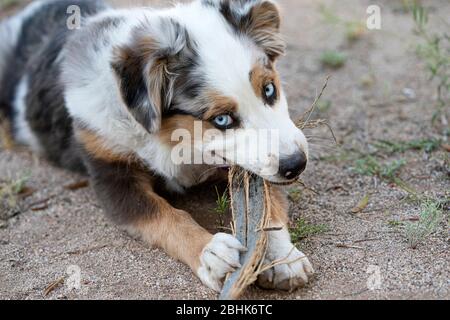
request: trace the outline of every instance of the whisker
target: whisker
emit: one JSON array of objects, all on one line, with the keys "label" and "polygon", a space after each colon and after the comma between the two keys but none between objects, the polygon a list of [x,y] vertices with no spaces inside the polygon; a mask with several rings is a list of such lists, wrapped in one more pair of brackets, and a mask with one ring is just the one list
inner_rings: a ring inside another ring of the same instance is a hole
[{"label": "whisker", "polygon": [[309,140],[307,141],[329,141],[333,143],[334,143],[333,139],[331,137],[315,136],[307,136],[305,137]]},{"label": "whisker", "polygon": [[338,149],[338,147],[334,146],[336,145],[325,143],[309,143],[309,148],[326,147],[336,149]]}]

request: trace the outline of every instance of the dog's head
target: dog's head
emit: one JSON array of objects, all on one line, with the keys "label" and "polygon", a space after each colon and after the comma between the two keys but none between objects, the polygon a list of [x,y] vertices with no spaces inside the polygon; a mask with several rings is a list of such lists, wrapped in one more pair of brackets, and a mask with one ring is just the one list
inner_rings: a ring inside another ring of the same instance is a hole
[{"label": "dog's head", "polygon": [[[284,53],[285,45],[280,34],[280,16],[278,8],[271,0],[199,0],[189,5],[183,5],[167,11],[167,15],[156,17],[134,29],[132,37],[127,45],[117,48],[112,66],[116,73],[123,100],[133,116],[150,133],[170,145],[174,145],[174,132],[185,129],[191,134],[191,145],[194,149],[224,161],[228,164],[236,164],[275,183],[286,183],[294,181],[305,169],[308,156],[308,146],[304,135],[295,125],[289,116],[288,105],[276,67],[276,61]],[[198,132],[193,132],[200,127],[202,142],[197,141]]]}]

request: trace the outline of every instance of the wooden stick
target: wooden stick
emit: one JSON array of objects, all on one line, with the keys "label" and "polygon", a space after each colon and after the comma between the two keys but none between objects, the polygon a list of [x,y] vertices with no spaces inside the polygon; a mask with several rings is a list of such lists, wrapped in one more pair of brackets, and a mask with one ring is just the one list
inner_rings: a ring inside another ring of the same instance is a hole
[{"label": "wooden stick", "polygon": [[264,180],[238,168],[233,168],[230,172],[230,191],[231,203],[234,225],[233,229],[236,237],[242,244],[248,248],[247,252],[241,256],[241,263],[242,267],[228,276],[219,299],[224,300],[234,300],[239,298],[244,292],[247,287],[256,281],[258,276],[261,272],[267,249],[268,238],[265,230],[269,227],[270,211],[270,187]]}]

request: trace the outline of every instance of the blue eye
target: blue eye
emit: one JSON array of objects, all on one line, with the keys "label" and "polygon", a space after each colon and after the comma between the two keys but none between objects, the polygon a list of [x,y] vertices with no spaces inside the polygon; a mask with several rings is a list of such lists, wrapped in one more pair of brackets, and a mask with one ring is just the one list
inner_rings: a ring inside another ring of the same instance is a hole
[{"label": "blue eye", "polygon": [[272,83],[270,83],[264,87],[264,92],[267,99],[273,99],[275,97],[276,93],[276,89],[274,84]]},{"label": "blue eye", "polygon": [[217,117],[213,119],[213,121],[217,128],[218,127],[220,129],[226,129],[230,128],[233,124],[234,123],[234,119],[229,115],[221,115]]}]

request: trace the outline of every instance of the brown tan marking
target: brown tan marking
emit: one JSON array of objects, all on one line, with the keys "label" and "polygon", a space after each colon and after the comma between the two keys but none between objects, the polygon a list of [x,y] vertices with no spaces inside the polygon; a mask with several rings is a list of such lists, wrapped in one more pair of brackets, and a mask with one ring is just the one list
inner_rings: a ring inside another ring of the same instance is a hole
[{"label": "brown tan marking", "polygon": [[252,16],[254,17],[253,22],[253,26],[252,24],[253,29],[272,29],[278,32],[281,26],[281,20],[279,11],[278,7],[274,4],[270,2],[265,1],[258,5],[254,6],[252,9]]},{"label": "brown tan marking", "polygon": [[134,222],[128,227],[129,231],[136,233],[142,237],[142,239],[152,246],[156,246],[161,248],[174,258],[185,263],[190,266],[195,273],[200,266],[200,258],[203,248],[212,240],[212,235],[199,225],[187,212],[173,208],[166,200],[154,192],[151,177],[141,169],[139,173],[133,175],[139,189],[144,195],[151,207],[148,212],[142,212],[142,217]]},{"label": "brown tan marking", "polygon": [[249,31],[250,36],[255,40],[255,42],[263,48],[271,61],[273,61],[279,56],[284,54],[286,45],[280,33],[281,19],[279,10],[277,6],[270,2],[265,1],[251,9],[251,17],[253,17],[251,27]]},{"label": "brown tan marking", "polygon": [[289,222],[288,213],[289,208],[289,204],[285,192],[279,187],[271,185],[270,187],[271,201],[272,206],[271,210],[270,225],[272,227],[287,227]]},{"label": "brown tan marking", "polygon": [[187,264],[196,272],[200,265],[200,258],[203,248],[212,240],[212,235],[198,224],[187,212],[173,208],[168,202],[154,191],[154,184],[157,180],[149,170],[138,161],[132,161],[128,158],[115,155],[104,149],[98,137],[87,131],[80,134],[84,142],[84,146],[93,157],[86,159],[92,173],[93,186],[105,209],[105,213],[114,221],[132,233],[139,236],[152,246],[157,246],[163,249],[173,257]]},{"label": "brown tan marking", "polygon": [[255,43],[263,49],[271,61],[275,61],[279,56],[284,54],[286,45],[284,40],[281,36],[280,31],[281,19],[278,7],[273,3],[266,1],[254,4],[248,14],[243,15],[232,6],[234,1],[224,1],[221,11],[227,21],[236,29],[240,32],[247,34]]},{"label": "brown tan marking", "polygon": [[176,77],[175,73],[170,71],[171,65],[176,64],[174,56],[170,56],[169,52],[162,47],[160,41],[149,35],[145,28],[137,27],[132,34],[133,36],[130,44],[115,48],[112,65],[113,69],[115,70],[122,98],[133,116],[140,123],[151,133],[155,133],[159,130],[161,123],[161,118],[164,108],[169,106],[173,95],[173,85]]},{"label": "brown tan marking", "polygon": [[259,98],[263,99],[264,86],[270,83],[274,84],[278,92],[280,91],[281,85],[278,73],[275,70],[272,65],[266,67],[261,64],[256,64],[250,73],[250,78],[254,92]]},{"label": "brown tan marking", "polygon": [[[179,144],[179,141],[172,141],[172,135],[175,130],[181,129],[189,131],[192,138],[196,137],[194,132],[195,126],[195,122],[202,122],[202,127],[203,133],[209,129],[214,129],[214,127],[211,123],[207,121],[203,121],[190,115],[175,115],[167,118],[163,118],[161,128],[158,134],[159,139],[165,144],[172,146]],[[192,143],[194,142],[192,139]]]},{"label": "brown tan marking", "polygon": [[123,64],[122,68],[133,71],[136,77],[141,76],[142,70],[146,64],[152,62],[152,64],[149,70],[149,78],[147,82],[149,85],[149,94],[156,107],[156,111],[161,115],[162,103],[162,92],[167,79],[167,69],[166,67],[167,59],[154,59],[153,56],[161,49],[160,46],[156,40],[148,35],[144,34],[140,31],[136,31],[131,45],[115,49],[114,61],[119,61]]},{"label": "brown tan marking", "polygon": [[[200,257],[203,249],[212,240],[212,235],[194,221],[194,220],[187,212],[173,208],[161,198],[158,198],[160,205],[158,213],[155,217],[141,220],[131,226],[131,231],[136,232],[148,243],[152,246],[156,246],[161,248],[174,258],[185,263],[190,266],[195,273],[200,266]],[[152,197],[158,197],[154,192]]]},{"label": "brown tan marking", "polygon": [[237,113],[238,109],[238,104],[233,98],[227,97],[211,91],[206,93],[199,98],[198,105],[199,110],[206,109],[202,120],[190,115],[175,115],[162,119],[161,128],[158,134],[161,141],[168,145],[177,145],[180,141],[172,141],[171,137],[174,131],[180,129],[188,130],[193,138],[194,136],[194,126],[196,121],[201,121],[203,133],[209,129],[216,129],[209,121],[220,115]]},{"label": "brown tan marking", "polygon": [[233,114],[237,113],[238,109],[238,103],[232,98],[224,96],[214,92],[208,92],[205,96],[204,100],[208,101],[209,106],[203,117],[206,120],[210,120],[218,116],[226,114]]},{"label": "brown tan marking", "polygon": [[123,162],[129,162],[134,160],[134,155],[130,153],[122,153],[115,151],[108,147],[105,139],[101,137],[89,130],[85,129],[76,130],[76,135],[78,140],[82,145],[87,153],[91,156],[98,159],[109,162],[114,162],[118,161]]}]

